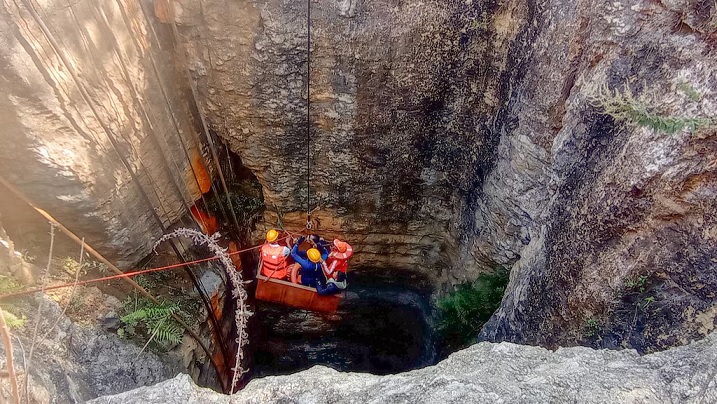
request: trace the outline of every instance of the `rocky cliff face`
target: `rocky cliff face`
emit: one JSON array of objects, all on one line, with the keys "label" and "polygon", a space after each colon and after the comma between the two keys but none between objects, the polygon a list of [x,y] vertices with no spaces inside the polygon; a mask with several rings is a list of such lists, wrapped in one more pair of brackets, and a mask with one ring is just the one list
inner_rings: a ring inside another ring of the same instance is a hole
[{"label": "rocky cliff face", "polygon": [[[84,3],[45,0],[37,2],[3,2],[0,6],[0,79],[3,90],[0,95],[0,115],[2,122],[0,157],[2,176],[19,188],[38,204],[122,266],[133,264],[149,252],[153,241],[161,232],[155,213],[165,226],[174,223],[186,211],[184,203],[192,204],[200,193],[185,152],[198,162],[200,150],[192,135],[196,132],[186,84],[183,67],[174,65],[174,50],[165,29],[146,17],[144,8],[152,6],[131,1],[90,2]],[[13,199],[3,190],[1,208],[6,228],[16,240],[31,245],[34,237],[42,240],[47,228],[34,214],[24,212],[22,202]],[[196,170],[201,171],[202,165],[195,162]]]},{"label": "rocky cliff face", "polygon": [[[153,353],[144,350],[140,347],[97,328],[82,326],[71,322],[60,306],[42,294],[36,301],[24,301],[14,307],[28,313],[38,313],[37,305],[42,304],[40,321],[30,369],[28,402],[47,404],[52,403],[80,403],[104,395],[120,393],[140,386],[149,385],[165,380],[177,371],[162,361]],[[13,330],[13,346],[14,362],[22,393],[30,347],[33,340],[34,319],[20,330]],[[4,377],[0,385],[7,391],[11,391],[8,379]],[[5,363],[5,348],[0,344],[0,355]],[[11,396],[3,394],[4,399],[11,400]]]},{"label": "rocky cliff face", "polygon": [[[485,339],[556,345],[589,342],[601,345],[664,348],[705,334],[714,327],[715,255],[715,128],[667,134],[643,124],[617,122],[599,107],[598,95],[631,90],[647,110],[671,118],[709,118],[715,105],[717,85],[709,67],[715,63],[715,6],[702,1],[613,3],[575,2],[345,2],[313,2],[312,30],[311,191],[323,232],[342,235],[358,244],[357,266],[391,267],[428,274],[435,284],[458,283],[498,264],[512,268],[512,282],[501,308],[484,332]],[[276,206],[288,223],[301,226],[305,207],[306,9],[303,3],[275,1],[236,3],[183,1],[177,17],[189,49],[193,72],[214,129],[224,137],[263,184],[267,207]],[[267,212],[267,223],[275,223],[276,213]]]},{"label": "rocky cliff face", "polygon": [[456,353],[438,365],[397,375],[379,376],[354,373],[342,373],[319,366],[293,375],[256,379],[230,401],[229,397],[196,387],[188,376],[181,375],[157,385],[90,401],[95,404],[170,403],[227,403],[232,402],[255,403],[277,402],[288,403],[310,403],[325,402],[348,403],[376,402],[409,403],[521,402],[526,403],[578,402],[591,403],[690,403],[713,402],[717,399],[717,391],[712,380],[716,369],[713,359],[717,352],[714,335],[698,343],[640,357],[633,351],[600,351],[582,347],[562,349],[552,352],[541,348],[502,343],[498,344],[482,343]]},{"label": "rocky cliff face", "polygon": [[[630,87],[639,105],[669,119],[711,118],[717,97],[717,82],[709,67],[715,63],[715,18],[717,10],[703,2],[636,2],[632,4],[579,2],[570,5],[550,1],[537,15],[528,53],[532,61],[510,102],[497,162],[483,187],[476,216],[477,229],[495,229],[476,239],[482,251],[500,255],[511,247],[485,240],[516,239],[520,233],[526,246],[516,251],[519,256],[513,267],[509,289],[500,309],[482,334],[490,340],[510,340],[553,346],[587,340],[601,346],[632,346],[642,350],[659,349],[704,336],[714,328],[715,312],[716,269],[715,158],[717,147],[714,124],[700,131],[669,133],[654,129],[656,123],[617,122],[603,113],[596,96],[607,89],[625,94]],[[501,232],[512,227],[515,231],[507,234]]]},{"label": "rocky cliff face", "polygon": [[[311,144],[311,204],[323,235],[341,235],[356,245],[355,267],[392,269],[413,274],[444,290],[499,265],[512,269],[511,282],[501,307],[483,332],[483,339],[555,345],[581,343],[659,349],[702,336],[714,328],[717,237],[714,127],[665,133],[654,121],[658,115],[675,121],[710,118],[717,101],[717,80],[714,76],[717,11],[712,2],[702,0],[613,2],[431,1],[345,0],[312,2]],[[162,138],[179,130],[191,141],[194,125],[188,83],[180,81],[185,64],[189,67],[211,130],[223,138],[263,185],[266,226],[273,226],[280,213],[288,226],[302,228],[306,206],[306,3],[275,0],[224,2],[214,0],[155,2],[63,5],[52,1],[39,2],[40,12],[73,68],[62,62],[23,2],[2,4],[3,78],[8,90],[2,99],[6,145],[2,162],[6,175],[55,214],[128,263],[142,254],[158,231],[150,219],[150,204],[168,224],[182,211],[180,199],[193,200],[198,194],[191,180],[169,177],[188,172],[189,162],[169,139],[166,150],[180,163],[172,176],[162,165],[151,132]],[[620,122],[605,114],[597,98],[629,89],[652,118]],[[104,125],[117,137],[153,201],[147,204],[108,142]],[[171,21],[177,22],[181,44],[171,44]],[[86,97],[94,101],[98,111],[90,111]],[[89,96],[77,94],[82,85]]]},{"label": "rocky cliff face", "polygon": [[[495,118],[512,83],[516,61],[508,57],[520,20],[527,21],[529,10],[524,2],[420,2],[367,1],[312,2],[311,126],[311,204],[324,235],[342,235],[358,246],[355,265],[397,269],[425,273],[435,280],[445,280],[454,261],[452,240],[467,234],[461,219],[495,156],[498,132],[494,130]],[[263,185],[268,225],[274,224],[277,209],[289,225],[303,227],[307,205],[306,110],[307,27],[305,2],[269,1],[247,2],[180,2],[177,18],[190,51],[190,62],[213,129],[225,138]],[[456,271],[456,277],[462,279],[491,263],[470,261],[467,269]]]}]

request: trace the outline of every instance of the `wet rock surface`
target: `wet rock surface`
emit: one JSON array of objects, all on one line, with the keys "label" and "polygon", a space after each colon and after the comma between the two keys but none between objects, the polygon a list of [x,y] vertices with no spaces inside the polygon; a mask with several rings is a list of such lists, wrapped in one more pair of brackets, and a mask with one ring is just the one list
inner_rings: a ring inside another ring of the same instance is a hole
[{"label": "wet rock surface", "polygon": [[[437,365],[396,375],[381,376],[340,372],[320,366],[293,375],[269,377],[253,380],[245,389],[234,396],[234,402],[259,403],[271,402],[290,403],[317,403],[326,402],[349,403],[417,403],[513,402],[532,403],[573,402],[590,403],[696,403],[717,401],[717,390],[713,378],[717,369],[714,360],[717,350],[715,335],[711,335],[704,340],[666,351],[642,356],[631,350],[616,351],[598,350],[583,347],[561,348],[554,352],[542,348],[504,343],[480,343],[454,354]],[[170,403],[230,403],[229,397],[195,386],[187,375],[181,375],[152,387],[145,387],[115,396],[100,398],[90,402],[95,404]]]}]

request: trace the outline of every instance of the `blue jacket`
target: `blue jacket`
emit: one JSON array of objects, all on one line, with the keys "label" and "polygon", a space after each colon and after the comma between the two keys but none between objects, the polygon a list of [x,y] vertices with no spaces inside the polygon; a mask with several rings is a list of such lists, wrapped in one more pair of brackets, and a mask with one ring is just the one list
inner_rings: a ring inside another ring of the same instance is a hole
[{"label": "blue jacket", "polygon": [[[316,287],[317,279],[322,273],[320,263],[314,263],[307,258],[301,255],[298,250],[298,242],[292,249],[291,254],[294,259],[301,267],[301,283],[307,286]],[[321,259],[324,260],[328,258],[329,250],[324,246],[319,246],[318,248],[321,254]]]},{"label": "blue jacket", "polygon": [[330,295],[340,293],[347,286],[346,282],[346,278],[345,274],[341,273],[339,275],[337,281],[343,282],[343,286],[328,282],[322,272],[321,272],[316,285],[317,293],[322,296],[326,295]]}]

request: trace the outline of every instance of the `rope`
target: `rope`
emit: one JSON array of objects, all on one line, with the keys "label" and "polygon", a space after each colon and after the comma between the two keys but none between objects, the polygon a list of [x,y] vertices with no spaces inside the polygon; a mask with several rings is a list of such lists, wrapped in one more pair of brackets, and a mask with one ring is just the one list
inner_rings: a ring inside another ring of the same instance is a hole
[{"label": "rope", "polygon": [[307,143],[306,147],[307,159],[307,176],[306,180],[307,194],[307,226],[310,222],[310,174],[311,170],[310,147],[310,129],[311,125],[310,114],[310,85],[311,63],[311,52],[310,48],[311,44],[311,0],[307,0],[307,85],[306,89],[307,93],[307,118],[306,137]]},{"label": "rope", "polygon": [[[0,174],[0,183],[33,209],[50,222],[55,224],[60,230],[72,240],[78,244],[82,244],[82,240],[45,211],[39,208],[29,199],[10,183]],[[217,373],[221,374],[220,368],[206,345],[196,332],[180,317],[175,313],[170,313],[170,315],[197,343],[202,349],[210,360]],[[89,245],[85,244],[87,251],[111,270],[119,275],[123,275],[123,272]],[[128,278],[124,278],[124,280],[155,304],[161,303],[145,289],[132,279]],[[218,379],[223,389],[226,390],[226,382],[221,378]]]},{"label": "rope", "polygon": [[[132,277],[148,273],[158,272],[177,268],[215,260],[221,258],[216,255],[211,257],[196,260],[187,262],[182,262],[165,266],[152,268],[130,272],[119,275],[114,275],[77,282],[55,285],[42,288],[37,288],[0,295],[0,300],[2,299],[39,292],[54,290],[70,287],[77,285],[82,285],[112,280]],[[262,248],[263,244],[255,246],[236,251],[228,254],[230,256]],[[284,240],[290,237],[289,236],[279,239]]]}]

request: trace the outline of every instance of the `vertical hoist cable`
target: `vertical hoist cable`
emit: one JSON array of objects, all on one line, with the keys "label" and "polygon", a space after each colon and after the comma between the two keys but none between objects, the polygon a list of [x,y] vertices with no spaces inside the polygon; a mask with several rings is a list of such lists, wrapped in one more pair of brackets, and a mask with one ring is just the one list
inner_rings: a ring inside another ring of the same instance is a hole
[{"label": "vertical hoist cable", "polygon": [[307,145],[306,143],[307,163],[307,176],[306,180],[307,194],[307,222],[310,218],[310,169],[311,165],[310,154],[310,128],[311,124],[310,115],[310,90],[311,58],[311,0],[307,0],[307,82],[306,86],[307,102],[306,119],[307,117],[306,135]]}]

